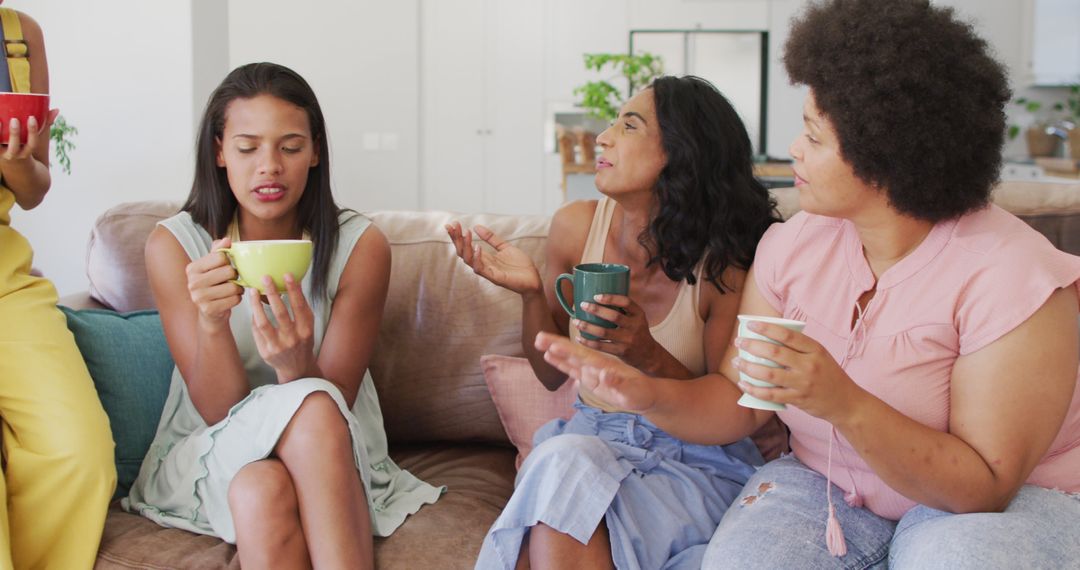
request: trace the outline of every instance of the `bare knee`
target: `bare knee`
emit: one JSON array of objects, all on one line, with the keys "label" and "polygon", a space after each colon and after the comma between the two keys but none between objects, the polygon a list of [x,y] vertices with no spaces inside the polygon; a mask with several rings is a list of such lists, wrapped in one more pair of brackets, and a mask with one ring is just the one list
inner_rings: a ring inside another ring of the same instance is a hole
[{"label": "bare knee", "polygon": [[265,521],[273,519],[277,516],[290,516],[298,512],[298,501],[293,481],[288,471],[279,460],[264,460],[248,464],[239,471],[230,483],[228,493],[228,501],[234,517],[254,521]]},{"label": "bare knee", "polygon": [[279,449],[283,458],[296,454],[324,453],[327,448],[351,447],[351,437],[348,426],[337,404],[327,392],[317,391],[308,395],[297,410],[282,436]]},{"label": "bare knee", "polygon": [[[571,536],[539,522],[529,530],[528,562],[530,567],[539,570],[565,568],[613,569],[614,567],[606,524],[601,520],[587,543],[583,545]],[[519,567],[522,562],[519,558]]]}]

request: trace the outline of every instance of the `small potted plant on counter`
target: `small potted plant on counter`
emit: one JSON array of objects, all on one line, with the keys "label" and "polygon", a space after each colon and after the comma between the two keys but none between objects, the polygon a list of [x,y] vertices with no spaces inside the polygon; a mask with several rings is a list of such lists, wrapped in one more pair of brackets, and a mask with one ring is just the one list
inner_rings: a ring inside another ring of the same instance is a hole
[{"label": "small potted plant on counter", "polygon": [[[1037,118],[1026,128],[1025,133],[1029,157],[1052,157],[1070,154],[1059,152],[1064,147],[1071,147],[1071,158],[1080,160],[1080,84],[1068,85],[1065,100],[1047,103],[1023,97],[1016,99],[1014,103]],[[1022,130],[1018,124],[1011,124],[1008,129],[1008,139],[1015,139]],[[1047,115],[1041,113],[1048,107],[1053,114]]]}]

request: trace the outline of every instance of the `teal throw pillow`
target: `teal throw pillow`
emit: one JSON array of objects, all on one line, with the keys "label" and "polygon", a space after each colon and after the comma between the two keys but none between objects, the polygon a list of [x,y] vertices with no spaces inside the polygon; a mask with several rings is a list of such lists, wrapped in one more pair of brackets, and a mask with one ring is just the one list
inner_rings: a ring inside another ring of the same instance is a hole
[{"label": "teal throw pillow", "polygon": [[86,363],[105,411],[109,419],[114,439],[118,482],[115,498],[126,496],[139,471],[143,459],[153,439],[167,395],[174,365],[157,311],[141,311],[126,313],[95,309],[77,310],[61,306],[79,349]]}]

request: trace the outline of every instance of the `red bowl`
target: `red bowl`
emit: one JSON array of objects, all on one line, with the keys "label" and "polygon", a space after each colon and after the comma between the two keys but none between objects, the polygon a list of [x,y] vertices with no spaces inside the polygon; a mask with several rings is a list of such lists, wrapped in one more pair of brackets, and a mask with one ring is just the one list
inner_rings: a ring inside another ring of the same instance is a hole
[{"label": "red bowl", "polygon": [[27,126],[28,117],[36,117],[39,130],[46,118],[49,107],[49,94],[16,93],[5,92],[0,94],[0,144],[7,145],[10,138],[10,122],[13,117],[20,121],[20,141],[26,144],[29,132]]}]

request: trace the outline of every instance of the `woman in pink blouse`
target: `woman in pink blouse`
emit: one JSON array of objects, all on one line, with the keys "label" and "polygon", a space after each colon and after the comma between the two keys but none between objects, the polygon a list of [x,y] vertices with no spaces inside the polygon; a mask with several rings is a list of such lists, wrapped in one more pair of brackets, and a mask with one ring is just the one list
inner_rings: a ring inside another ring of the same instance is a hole
[{"label": "woman in pink blouse", "polygon": [[[738,338],[717,373],[689,382],[650,377],[618,361],[549,334],[537,337],[547,360],[620,407],[637,411],[676,437],[702,443],[728,443],[748,435],[774,413],[737,406],[741,391],[788,407],[777,414],[790,427],[792,454],[764,466],[748,483],[717,529],[705,558],[706,568],[737,567],[1051,568],[1080,565],[1080,394],[1077,390],[1079,258],[1061,252],[1023,222],[989,202],[999,172],[1009,90],[1004,68],[991,57],[987,45],[950,10],[920,0],[831,0],[812,4],[793,26],[783,57],[792,80],[810,87],[804,106],[804,130],[791,147],[802,212],[769,230],[759,245],[739,312],[806,321],[802,334],[769,324],[752,329],[784,345]],[[771,369],[737,358],[739,348],[783,365]],[[761,389],[737,381],[740,371],[777,385]]]}]

